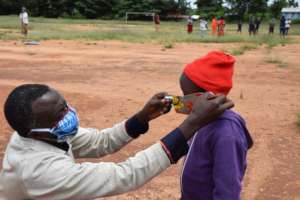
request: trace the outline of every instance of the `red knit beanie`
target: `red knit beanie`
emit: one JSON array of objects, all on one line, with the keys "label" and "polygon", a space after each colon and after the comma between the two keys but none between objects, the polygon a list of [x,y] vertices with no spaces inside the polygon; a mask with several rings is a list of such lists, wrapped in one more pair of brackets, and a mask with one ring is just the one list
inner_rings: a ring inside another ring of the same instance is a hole
[{"label": "red knit beanie", "polygon": [[196,60],[189,64],[187,64],[184,70],[184,74],[195,84],[199,87],[206,90],[206,91],[210,91],[215,93],[219,93],[227,95],[232,87],[232,83],[233,69],[235,61],[235,58],[232,56],[219,51],[212,51],[205,56]]}]

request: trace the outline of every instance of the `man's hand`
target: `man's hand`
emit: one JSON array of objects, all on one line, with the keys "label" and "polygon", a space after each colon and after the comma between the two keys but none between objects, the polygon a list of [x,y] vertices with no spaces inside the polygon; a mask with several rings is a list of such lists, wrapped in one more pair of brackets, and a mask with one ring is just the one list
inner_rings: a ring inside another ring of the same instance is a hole
[{"label": "man's hand", "polygon": [[231,109],[234,105],[234,103],[226,98],[226,96],[222,95],[214,95],[211,93],[206,93],[197,98],[192,111],[188,117],[186,119],[179,127],[185,138],[188,140],[194,135],[196,131],[210,122],[214,120],[222,114],[226,109]]},{"label": "man's hand", "polygon": [[136,116],[141,123],[147,123],[152,120],[160,116],[169,112],[171,108],[171,106],[170,102],[164,101],[164,97],[168,94],[166,93],[159,93],[155,95],[147,102],[147,103],[141,111],[136,114]]}]

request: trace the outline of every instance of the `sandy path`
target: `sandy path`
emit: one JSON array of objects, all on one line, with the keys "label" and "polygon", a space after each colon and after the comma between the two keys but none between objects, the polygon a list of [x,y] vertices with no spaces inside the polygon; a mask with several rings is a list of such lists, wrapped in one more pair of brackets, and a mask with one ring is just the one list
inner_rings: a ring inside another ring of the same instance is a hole
[{"label": "sandy path", "polygon": [[[132,44],[116,42],[98,42],[94,43],[65,41],[47,41],[38,46],[24,46],[18,42],[0,42],[0,101],[2,105],[9,91],[18,84],[33,82],[46,83],[56,88],[64,94],[70,103],[78,109],[82,126],[107,127],[130,116],[136,112],[150,96],[159,91],[167,91],[174,94],[180,94],[178,83],[178,77],[185,64],[213,49],[228,49],[236,47],[230,44],[178,44],[172,49],[163,50],[161,45],[149,44]],[[244,186],[243,195],[244,199],[273,200],[300,200],[300,139],[300,134],[295,125],[296,113],[300,111],[300,62],[298,58],[299,44],[273,48],[271,53],[289,65],[285,68],[280,68],[275,64],[269,64],[265,61],[270,53],[262,47],[237,58],[234,86],[230,96],[236,103],[235,110],[241,113],[245,118],[255,141],[255,146],[249,153],[249,164]],[[138,190],[121,196],[107,199],[178,199],[180,195],[179,180],[180,164],[170,168],[165,172]],[[135,141],[115,155],[108,156],[100,160],[120,161],[158,140],[166,133],[178,125],[184,117],[172,113],[152,123],[148,134]],[[11,134],[3,116],[3,106],[0,107],[0,157],[2,158],[5,145]]]}]

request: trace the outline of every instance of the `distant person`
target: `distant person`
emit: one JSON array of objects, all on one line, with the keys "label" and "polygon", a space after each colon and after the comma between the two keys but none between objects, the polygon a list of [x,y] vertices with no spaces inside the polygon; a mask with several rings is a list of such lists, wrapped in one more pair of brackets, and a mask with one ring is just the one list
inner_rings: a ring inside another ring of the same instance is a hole
[{"label": "distant person", "polygon": [[211,25],[212,31],[212,35],[216,35],[217,33],[217,29],[218,23],[216,17],[213,17]]},{"label": "distant person", "polygon": [[258,34],[261,22],[261,18],[259,17],[258,16],[255,20],[255,34]]},{"label": "distant person", "polygon": [[252,35],[255,35],[255,22],[253,17],[250,17],[249,22],[249,29],[248,29],[250,37]]},{"label": "distant person", "polygon": [[[252,147],[253,142],[247,128],[245,120],[237,113],[232,110],[226,110],[224,114],[217,119],[206,126],[198,130],[194,137],[189,142],[189,151],[186,157],[182,171],[181,184],[182,190],[181,200],[240,200],[240,195],[242,187],[243,178],[247,167],[247,152]],[[234,66],[235,60],[232,56],[218,51],[214,51],[209,53],[205,56],[194,61],[186,66],[180,78],[180,84],[183,94],[186,95],[198,92],[210,91],[221,94],[228,95],[232,87]]]},{"label": "distant person", "polygon": [[192,20],[191,16],[189,16],[187,22],[187,33],[190,34],[193,32],[193,18]]},{"label": "distant person", "polygon": [[274,34],[275,25],[276,21],[274,17],[270,20],[269,25],[269,34]]},{"label": "distant person", "polygon": [[157,14],[155,14],[154,18],[155,28],[156,32],[159,32],[160,28],[160,16]]},{"label": "distant person", "polygon": [[199,22],[200,28],[200,36],[203,37],[205,36],[208,29],[208,22],[204,19],[206,18],[200,18],[200,24]]},{"label": "distant person", "polygon": [[238,20],[237,27],[237,33],[240,33],[241,35],[242,31],[243,22],[240,18],[240,20]]},{"label": "distant person", "polygon": [[291,24],[291,19],[289,18],[287,18],[285,22],[285,34],[287,37]]},{"label": "distant person", "polygon": [[280,36],[284,36],[283,37],[285,36],[285,32],[286,24],[285,25],[286,21],[286,18],[283,16],[281,16],[280,23]]},{"label": "distant person", "polygon": [[221,17],[218,21],[218,36],[224,36],[225,34],[225,29],[226,23],[224,17]]},{"label": "distant person", "polygon": [[21,24],[21,33],[26,36],[27,36],[28,32],[29,17],[25,7],[22,7],[21,12],[19,16]]}]

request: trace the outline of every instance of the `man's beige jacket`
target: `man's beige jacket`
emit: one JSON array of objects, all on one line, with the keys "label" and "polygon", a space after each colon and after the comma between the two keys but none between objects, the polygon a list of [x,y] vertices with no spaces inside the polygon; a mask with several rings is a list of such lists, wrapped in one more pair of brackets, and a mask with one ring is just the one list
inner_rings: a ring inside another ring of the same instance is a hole
[{"label": "man's beige jacket", "polygon": [[80,164],[75,162],[75,158],[98,158],[115,152],[128,143],[133,139],[126,132],[125,125],[125,121],[110,128],[100,131],[95,129],[79,128],[77,135],[68,141],[70,147],[68,153],[56,147],[41,141],[21,137],[16,133],[13,134],[5,152],[2,169],[0,176],[0,200],[21,200],[32,199],[36,200],[89,199],[120,194],[137,188],[170,166],[170,161],[160,143],[156,143],[145,150],[138,153],[134,156],[121,163],[105,162],[93,163],[85,162]]}]

